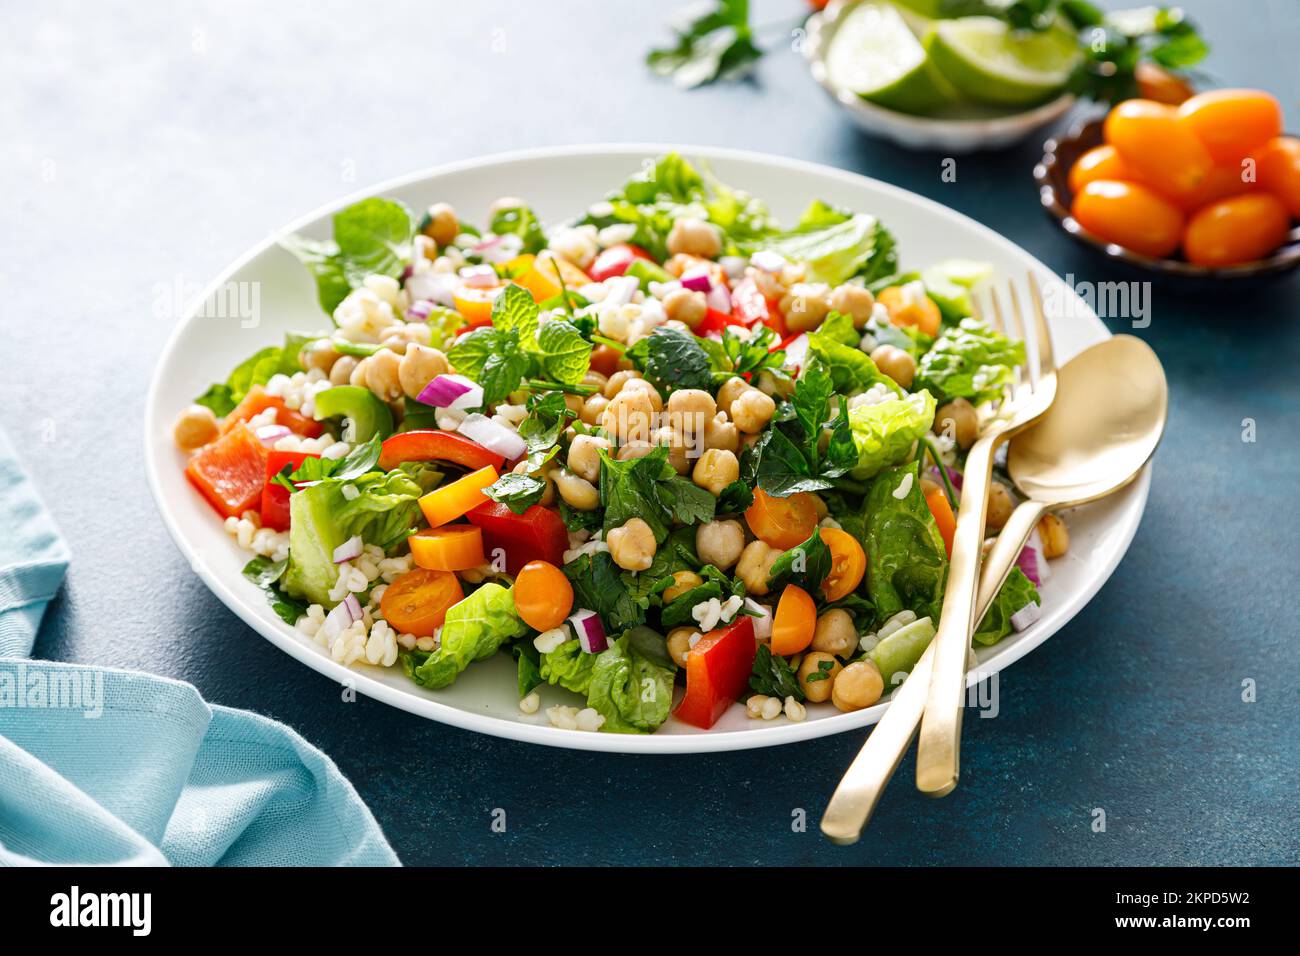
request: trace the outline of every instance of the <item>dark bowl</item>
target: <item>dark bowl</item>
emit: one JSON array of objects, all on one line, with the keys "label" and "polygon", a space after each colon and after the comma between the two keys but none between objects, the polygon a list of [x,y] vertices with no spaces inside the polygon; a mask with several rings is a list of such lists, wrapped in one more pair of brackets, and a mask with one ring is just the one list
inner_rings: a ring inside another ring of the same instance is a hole
[{"label": "dark bowl", "polygon": [[1238,283],[1277,277],[1296,269],[1300,264],[1300,227],[1293,228],[1284,243],[1267,258],[1229,267],[1218,268],[1195,265],[1182,259],[1150,257],[1112,243],[1085,229],[1069,212],[1072,198],[1068,184],[1069,171],[1080,157],[1090,149],[1103,143],[1103,117],[1096,117],[1079,123],[1062,136],[1050,139],[1044,145],[1044,158],[1035,166],[1034,174],[1043,208],[1070,236],[1132,272],[1169,279],[1186,288],[1209,286],[1224,282]]}]

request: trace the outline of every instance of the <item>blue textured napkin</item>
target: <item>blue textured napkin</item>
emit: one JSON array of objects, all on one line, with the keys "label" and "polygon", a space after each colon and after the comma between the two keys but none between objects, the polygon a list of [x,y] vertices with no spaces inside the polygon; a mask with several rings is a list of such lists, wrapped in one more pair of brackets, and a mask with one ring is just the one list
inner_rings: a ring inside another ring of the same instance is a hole
[{"label": "blue textured napkin", "polygon": [[287,865],[396,865],[398,861],[368,809],[331,760],[285,726],[247,712],[207,704],[191,685],[141,673],[28,660],[44,609],[62,583],[69,552],[4,435],[0,434],[0,864]]}]

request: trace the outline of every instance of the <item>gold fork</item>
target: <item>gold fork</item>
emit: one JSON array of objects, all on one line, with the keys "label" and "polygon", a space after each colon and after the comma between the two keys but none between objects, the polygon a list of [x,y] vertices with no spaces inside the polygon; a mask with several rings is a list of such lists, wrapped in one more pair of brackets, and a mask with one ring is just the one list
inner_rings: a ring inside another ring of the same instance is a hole
[{"label": "gold fork", "polygon": [[[939,633],[904,682],[891,697],[889,706],[835,791],[822,818],[821,829],[832,841],[846,845],[855,842],[917,731],[933,681],[933,665],[944,622],[950,620],[948,602],[954,586],[955,569],[951,569]],[[1011,398],[987,419],[967,461],[962,497],[967,506],[960,509],[953,549],[954,563],[958,553],[958,541],[975,541],[974,555],[963,552],[965,574],[978,567],[986,505],[985,500],[995,446],[1045,413],[1055,396],[1056,370],[1051,339],[1036,278],[1032,272],[1028,275],[1037,350],[1037,369],[1029,362]],[[959,641],[962,651],[968,650],[971,633],[997,592],[981,581],[978,602],[972,577],[962,600],[978,605],[974,614],[966,610],[967,625]],[[966,658],[964,653],[958,664],[955,724],[952,731],[952,770],[947,793],[955,785],[957,774],[957,738],[959,733]],[[1009,287],[1012,333],[1024,339],[1018,295],[1013,284]],[[1001,302],[993,291],[987,323],[1003,332]],[[974,308],[975,317],[982,318],[983,310]],[[962,538],[963,517],[967,531]],[[983,472],[977,483],[976,472]],[[981,490],[971,491],[978,483]]]},{"label": "gold fork", "polygon": [[[1036,362],[1026,362],[1010,392],[985,423],[965,462],[961,501],[953,541],[948,582],[936,637],[932,672],[919,734],[916,776],[917,788],[933,797],[945,796],[955,788],[959,775],[959,753],[966,667],[971,635],[978,622],[974,617],[981,553],[993,459],[996,449],[1014,434],[1030,425],[1047,411],[1055,397],[1057,378],[1051,338],[1036,277],[1030,272],[1028,281],[1035,325]],[[1001,302],[996,290],[990,290],[991,310],[989,325],[1026,341],[1028,359],[1031,355],[1015,284],[1008,283],[1009,307],[1005,326]]]}]

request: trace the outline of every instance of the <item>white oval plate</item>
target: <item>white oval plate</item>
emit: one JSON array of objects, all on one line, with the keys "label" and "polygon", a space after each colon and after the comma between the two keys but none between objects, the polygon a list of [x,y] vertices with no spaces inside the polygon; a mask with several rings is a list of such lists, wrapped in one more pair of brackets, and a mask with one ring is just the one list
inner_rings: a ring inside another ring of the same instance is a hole
[{"label": "white oval plate", "polygon": [[[261,591],[239,573],[249,554],[238,549],[210,507],[183,477],[184,456],[172,445],[171,426],[177,414],[213,381],[223,381],[232,367],[259,348],[280,341],[285,331],[329,327],[306,270],[270,237],[235,262],[193,304],[167,342],[150,385],[145,414],[146,464],[150,485],[170,534],[201,579],[237,616],[285,652],[333,680],[353,682],[361,693],[413,713],[470,730],[539,744],[600,751],[676,753],[732,750],[788,743],[864,727],[879,719],[887,703],[846,715],[826,704],[810,706],[804,723],[753,721],[734,705],[711,731],[701,731],[670,719],[657,733],[640,736],[570,731],[549,727],[544,712],[547,705],[580,703],[576,696],[555,688],[544,688],[542,711],[527,717],[518,710],[513,660],[503,654],[472,666],[449,688],[434,693],[417,687],[396,668],[345,668],[272,613]],[[312,213],[282,230],[327,238],[331,213],[346,204],[371,195],[395,196],[417,211],[436,201],[451,201],[471,222],[484,217],[490,201],[502,194],[525,196],[544,220],[552,224],[577,215],[637,169],[642,159],[676,148],[689,157],[706,160],[721,179],[765,199],[783,222],[793,222],[812,198],[878,215],[896,235],[904,269],[955,257],[988,261],[1000,276],[1021,278],[1033,269],[1044,282],[1054,281],[1046,267],[1012,243],[967,217],[896,187],[821,165],[742,151],[653,145],[563,147],[501,155],[452,164],[372,187]],[[1034,626],[978,653],[983,675],[998,671],[1036,647],[1078,613],[1118,565],[1136,531],[1148,493],[1149,471],[1128,488],[1107,500],[1079,510],[1070,518],[1071,552],[1053,563],[1053,577],[1043,589],[1043,616]],[[1057,355],[1063,360],[1109,335],[1100,320],[1071,292],[1070,308],[1051,321]],[[252,328],[231,289],[242,290],[249,305],[256,289],[261,322]]]}]

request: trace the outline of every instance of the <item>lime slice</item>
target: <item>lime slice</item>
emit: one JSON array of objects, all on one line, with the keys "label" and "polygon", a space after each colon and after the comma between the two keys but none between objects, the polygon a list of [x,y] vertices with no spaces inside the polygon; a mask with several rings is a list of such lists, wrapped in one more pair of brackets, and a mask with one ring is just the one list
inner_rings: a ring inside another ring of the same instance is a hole
[{"label": "lime slice", "polygon": [[956,19],[936,21],[924,43],[933,62],[958,90],[974,99],[993,104],[1012,106],[1029,106],[1045,100],[1063,89],[1080,57],[1076,36],[1066,27],[1058,25],[1041,32],[1014,31],[1003,21],[989,17],[965,17]]},{"label": "lime slice", "polygon": [[[956,99],[955,90],[931,64],[924,48],[900,11],[890,3],[866,2],[851,9],[836,29],[827,51],[825,64],[830,82],[881,106],[908,113],[928,113]],[[915,17],[921,30],[928,28],[928,22]]]}]

